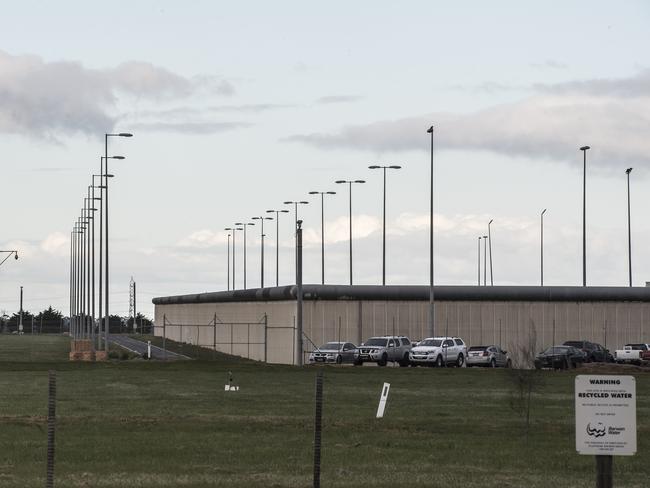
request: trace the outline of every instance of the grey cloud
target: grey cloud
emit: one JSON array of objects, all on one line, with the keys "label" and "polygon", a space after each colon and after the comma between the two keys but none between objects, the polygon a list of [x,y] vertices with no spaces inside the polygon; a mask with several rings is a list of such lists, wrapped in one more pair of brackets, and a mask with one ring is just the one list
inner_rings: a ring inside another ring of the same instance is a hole
[{"label": "grey cloud", "polygon": [[355,102],[360,100],[364,97],[356,95],[340,95],[336,96],[324,96],[317,99],[315,103],[322,104],[345,103]]},{"label": "grey cloud", "polygon": [[538,92],[565,95],[576,95],[605,96],[631,98],[638,97],[650,97],[650,69],[644,69],[634,76],[626,78],[610,78],[583,80],[554,84],[539,84],[533,85]]},{"label": "grey cloud", "polygon": [[137,123],[132,125],[133,129],[148,132],[172,132],[190,134],[213,134],[253,126],[249,123],[237,122],[152,122],[150,123]]},{"label": "grey cloud", "polygon": [[232,93],[232,85],[221,79],[196,79],[186,78],[149,63],[134,61],[123,63],[115,68],[100,70],[90,69],[77,62],[47,62],[38,56],[26,55],[16,56],[0,51],[0,132],[23,134],[36,137],[55,140],[57,135],[74,133],[99,134],[113,127],[117,118],[110,112],[116,105],[117,95],[122,93],[133,96],[151,99],[186,97],[205,87],[212,87],[213,91],[224,94]]},{"label": "grey cloud", "polygon": [[531,66],[537,68],[563,69],[569,68],[568,67],[568,65],[559,61],[551,59],[547,59],[547,60],[541,63],[532,63]]},{"label": "grey cloud", "polygon": [[[300,142],[326,149],[348,148],[381,152],[394,151],[424,150],[428,148],[424,132],[432,123],[436,128],[435,144],[437,148],[463,150],[486,150],[501,154],[559,161],[579,162],[577,147],[586,144],[591,145],[590,164],[603,168],[618,168],[623,165],[650,167],[650,159],[650,98],[613,97],[598,97],[561,93],[541,93],[517,102],[493,106],[487,109],[465,114],[433,113],[397,120],[376,122],[371,124],[343,127],[338,133],[318,133],[294,135],[284,141]],[[611,94],[615,84],[605,86],[594,82],[589,96],[596,91]],[[629,80],[619,80],[619,85],[637,87],[637,93],[644,93],[635,77]]]}]

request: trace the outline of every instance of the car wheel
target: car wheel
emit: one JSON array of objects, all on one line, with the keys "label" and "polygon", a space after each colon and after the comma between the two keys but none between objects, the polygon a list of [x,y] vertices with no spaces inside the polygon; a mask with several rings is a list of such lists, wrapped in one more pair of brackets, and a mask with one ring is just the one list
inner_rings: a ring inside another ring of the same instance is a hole
[{"label": "car wheel", "polygon": [[442,355],[438,355],[435,363],[436,367],[442,367],[443,365],[443,360]]},{"label": "car wheel", "polygon": [[490,366],[491,368],[495,368],[497,367],[496,362],[496,361],[493,357],[490,361]]},{"label": "car wheel", "polygon": [[566,358],[565,357],[562,367],[562,369],[567,370],[569,369],[569,360]]},{"label": "car wheel", "polygon": [[408,353],[405,353],[401,361],[399,361],[399,366],[402,367],[408,367],[409,365],[409,357]]},{"label": "car wheel", "polygon": [[353,362],[354,365],[357,366],[361,366],[363,365],[363,361],[359,359],[355,359]]},{"label": "car wheel", "polygon": [[465,361],[464,358],[464,356],[461,352],[458,356],[456,363],[457,368],[458,367],[462,367],[463,366]]},{"label": "car wheel", "polygon": [[378,362],[377,364],[380,366],[386,366],[387,364],[387,355],[388,354],[384,353],[381,358]]},{"label": "car wheel", "polygon": [[512,368],[512,362],[509,358],[506,363],[506,368]]},{"label": "car wheel", "polygon": [[336,360],[336,364],[341,364],[343,360],[342,356],[339,354],[338,356],[337,354]]}]

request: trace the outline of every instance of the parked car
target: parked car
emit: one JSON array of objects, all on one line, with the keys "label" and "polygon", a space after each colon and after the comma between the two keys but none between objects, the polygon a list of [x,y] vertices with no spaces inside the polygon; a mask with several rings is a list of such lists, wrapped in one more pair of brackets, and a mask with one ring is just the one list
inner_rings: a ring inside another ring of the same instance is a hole
[{"label": "parked car", "polygon": [[400,367],[405,367],[409,365],[409,353],[412,347],[409,338],[404,336],[383,336],[379,337],[372,337],[360,345],[356,350],[354,362],[355,365],[361,365],[365,362],[375,362],[380,366],[384,366],[390,361],[399,363]]},{"label": "parked car", "polygon": [[631,343],[625,345],[623,350],[615,350],[615,359],[617,363],[627,363],[640,364],[644,361],[650,361],[650,345],[643,343]]},{"label": "parked car", "polygon": [[585,362],[586,354],[582,351],[572,346],[562,346],[552,346],[539,354],[537,356],[534,362],[536,369],[546,368],[561,369],[565,369],[574,368]]},{"label": "parked car", "polygon": [[427,338],[419,342],[418,346],[412,348],[409,357],[412,366],[425,365],[434,366],[455,365],[461,368],[464,364],[467,353],[466,345],[462,339],[455,337],[434,337]]},{"label": "parked car", "polygon": [[563,343],[563,345],[577,348],[583,351],[587,356],[586,362],[613,362],[614,359],[609,350],[599,344],[588,341],[584,341],[567,341]]},{"label": "parked car", "polygon": [[478,366],[493,367],[491,368],[502,367],[511,368],[512,362],[506,351],[502,350],[499,346],[493,345],[487,346],[472,346],[468,349],[466,361],[467,367]]},{"label": "parked car", "polygon": [[340,364],[345,362],[354,363],[356,347],[354,344],[347,342],[329,342],[317,348],[309,354],[309,363],[333,363]]}]

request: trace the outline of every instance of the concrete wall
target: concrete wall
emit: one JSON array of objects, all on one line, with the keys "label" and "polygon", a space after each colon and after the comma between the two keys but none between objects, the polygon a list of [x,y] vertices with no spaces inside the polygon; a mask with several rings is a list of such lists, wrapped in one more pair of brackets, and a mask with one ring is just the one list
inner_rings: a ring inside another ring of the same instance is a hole
[{"label": "concrete wall", "polygon": [[[436,335],[452,335],[461,337],[470,345],[493,343],[513,351],[529,343],[532,334],[536,337],[536,350],[569,340],[585,339],[600,343],[612,350],[621,347],[627,342],[650,342],[650,302],[551,302],[529,301],[436,301]],[[264,346],[243,344],[230,346],[230,342],[264,342],[264,326],[246,325],[241,322],[259,323],[265,313],[268,321],[267,336],[267,358],[269,362],[290,364],[295,362],[294,334],[296,301],[229,302],[189,304],[155,305],[156,335],[162,335],[163,314],[167,320],[166,336],[175,340],[180,340],[181,326],[172,324],[185,324],[183,328],[183,341],[211,347],[214,341],[215,327],[196,327],[196,324],[211,324],[217,314],[217,332],[217,350],[260,360],[264,360]],[[303,309],[305,341],[304,351],[312,349],[312,342],[318,345],[333,340],[351,341],[357,344],[371,336],[397,334],[406,335],[415,340],[426,337],[428,328],[428,302],[420,301],[344,300],[305,300]]]}]

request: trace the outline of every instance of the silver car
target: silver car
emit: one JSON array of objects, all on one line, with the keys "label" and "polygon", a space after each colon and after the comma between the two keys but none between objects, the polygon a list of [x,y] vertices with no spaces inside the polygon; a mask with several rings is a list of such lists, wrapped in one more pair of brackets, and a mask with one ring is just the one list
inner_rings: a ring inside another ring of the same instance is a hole
[{"label": "silver car", "polygon": [[309,354],[309,363],[333,363],[340,364],[346,362],[350,363],[354,362],[356,347],[354,344],[347,342],[329,342],[317,348]]},{"label": "silver car", "polygon": [[382,336],[380,337],[372,337],[359,346],[356,352],[354,364],[361,365],[365,362],[375,362],[380,366],[386,366],[388,361],[397,362],[401,368],[409,366],[409,353],[411,349],[411,342],[407,337],[401,336]]},{"label": "silver car", "polygon": [[503,367],[510,368],[512,363],[506,351],[503,351],[499,346],[493,345],[486,346],[472,346],[468,349],[466,363],[467,367],[478,366],[490,367],[494,368],[499,367]]}]

